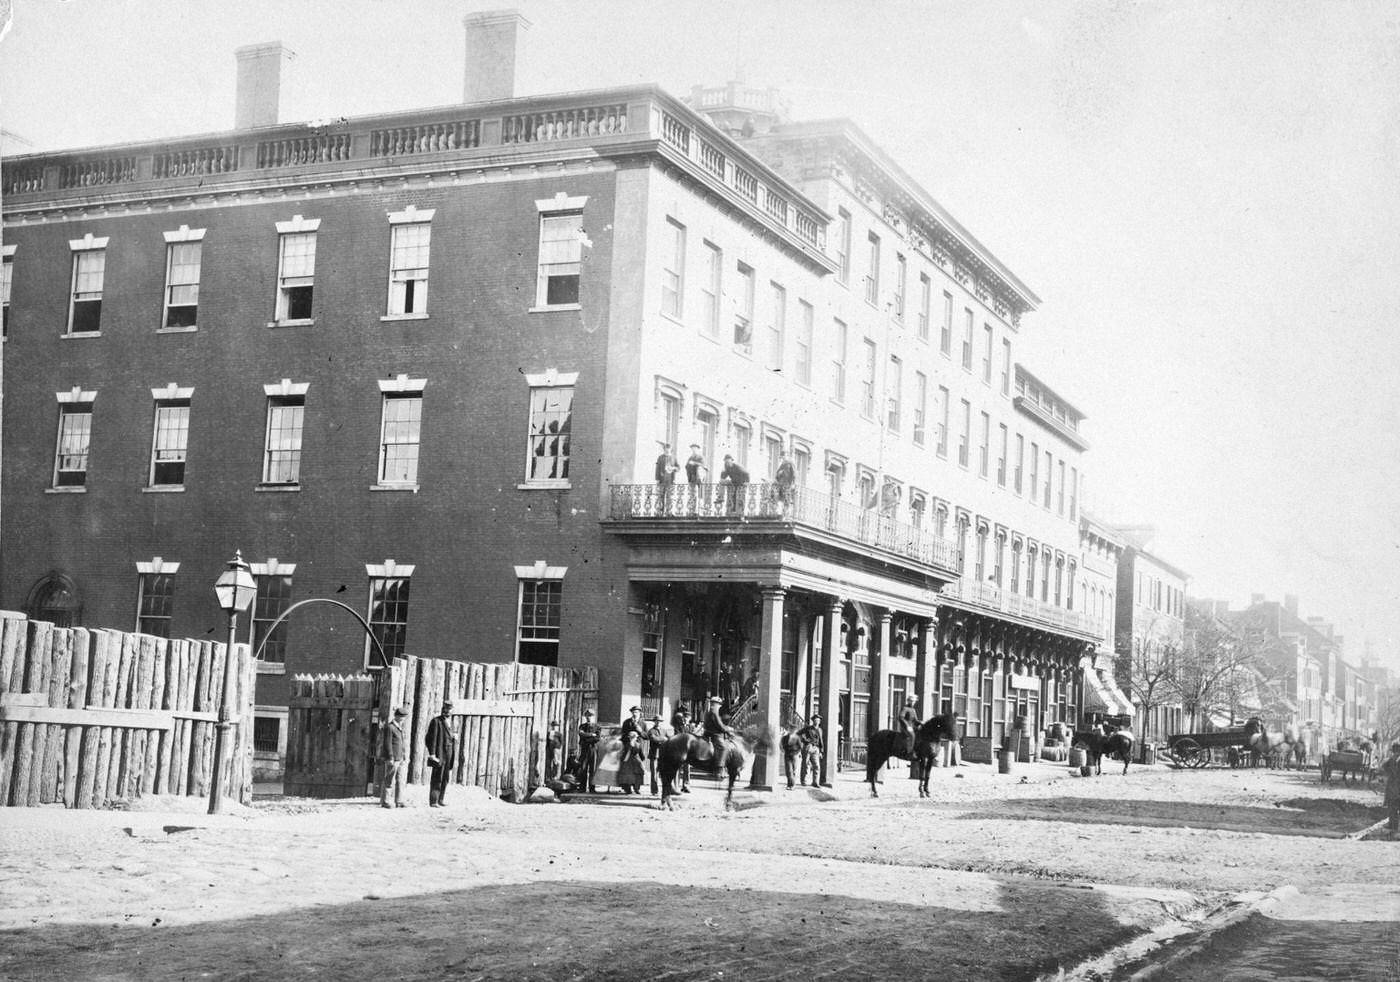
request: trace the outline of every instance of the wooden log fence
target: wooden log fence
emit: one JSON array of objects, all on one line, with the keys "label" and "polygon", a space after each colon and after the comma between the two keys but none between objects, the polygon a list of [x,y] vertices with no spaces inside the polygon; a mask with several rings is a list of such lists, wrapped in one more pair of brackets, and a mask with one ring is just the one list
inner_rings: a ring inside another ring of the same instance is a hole
[{"label": "wooden log fence", "polygon": [[[60,802],[70,808],[100,808],[152,794],[209,796],[226,645],[100,629],[58,628],[47,622],[9,616],[0,619],[0,804],[25,807]],[[223,795],[245,804],[252,803],[253,721],[255,669],[248,646],[236,644],[228,694],[232,727],[226,746]]]}]

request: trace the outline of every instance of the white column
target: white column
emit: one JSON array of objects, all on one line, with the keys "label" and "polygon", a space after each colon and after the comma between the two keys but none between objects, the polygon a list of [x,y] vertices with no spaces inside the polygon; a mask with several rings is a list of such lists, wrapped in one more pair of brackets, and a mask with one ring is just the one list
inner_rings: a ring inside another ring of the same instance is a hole
[{"label": "white column", "polygon": [[760,640],[759,681],[760,685],[755,720],[769,739],[767,749],[759,749],[754,759],[750,790],[772,791],[781,751],[777,744],[781,729],[781,708],[780,703],[783,621],[785,590],[781,588],[764,588],[762,592],[762,624]]}]

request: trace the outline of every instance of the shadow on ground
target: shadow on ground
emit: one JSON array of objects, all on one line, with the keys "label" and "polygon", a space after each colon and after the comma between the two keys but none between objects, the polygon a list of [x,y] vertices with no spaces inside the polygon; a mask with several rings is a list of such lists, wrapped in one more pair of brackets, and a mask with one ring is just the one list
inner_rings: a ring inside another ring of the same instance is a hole
[{"label": "shadow on ground", "polygon": [[665,974],[668,980],[793,978],[876,979],[927,977],[946,982],[1031,979],[1128,939],[1137,929],[1117,924],[1097,892],[1006,882],[997,896],[999,911],[953,910],[891,900],[880,902],[794,892],[684,889],[653,883],[560,882],[502,886],[302,908],[264,916],[181,926],[159,926],[134,915],[128,925],[55,925],[0,933],[0,978],[31,980],[101,979],[152,982],[182,979],[299,980],[311,977],[492,980],[629,979]]},{"label": "shadow on ground", "polygon": [[1339,838],[1362,829],[1385,817],[1385,807],[1335,799],[1297,799],[1266,808],[1145,800],[1065,797],[1037,800],[999,802],[995,810],[964,811],[958,818],[984,820],[1013,819],[1161,827],[1180,827],[1273,834]]}]

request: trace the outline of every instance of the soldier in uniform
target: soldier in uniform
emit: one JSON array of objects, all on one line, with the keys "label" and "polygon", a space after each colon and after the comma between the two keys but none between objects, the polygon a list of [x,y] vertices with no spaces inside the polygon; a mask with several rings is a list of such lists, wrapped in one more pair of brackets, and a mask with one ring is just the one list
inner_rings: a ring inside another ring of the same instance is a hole
[{"label": "soldier in uniform", "polygon": [[594,775],[597,765],[597,745],[601,735],[600,729],[593,721],[594,712],[590,709],[585,709],[578,729],[579,743],[578,756],[577,787],[579,791],[596,792],[594,784]]}]

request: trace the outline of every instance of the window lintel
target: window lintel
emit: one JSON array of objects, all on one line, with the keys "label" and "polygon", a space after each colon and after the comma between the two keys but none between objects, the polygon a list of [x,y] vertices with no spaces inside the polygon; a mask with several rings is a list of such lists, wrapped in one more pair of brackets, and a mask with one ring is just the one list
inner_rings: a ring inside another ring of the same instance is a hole
[{"label": "window lintel", "polygon": [[426,385],[427,378],[411,378],[404,373],[392,378],[378,380],[378,387],[382,393],[422,393]]},{"label": "window lintel", "polygon": [[191,399],[194,391],[194,387],[181,387],[171,381],[164,388],[154,388],[150,390],[153,399],[159,401],[176,401],[183,400],[187,401]]},{"label": "window lintel", "polygon": [[83,390],[77,385],[65,392],[56,392],[56,400],[62,404],[87,403],[94,403],[97,395],[97,390]]},{"label": "window lintel", "polygon": [[173,575],[177,574],[181,564],[177,562],[169,562],[156,555],[152,560],[145,562],[138,561],[136,565],[138,572],[142,574],[149,574],[160,575],[164,574]]},{"label": "window lintel", "polygon": [[178,230],[164,232],[164,241],[169,244],[174,243],[198,241],[202,241],[206,232],[205,228],[193,229],[186,225],[181,225]]},{"label": "window lintel", "polygon": [[312,232],[318,231],[322,219],[307,219],[296,213],[290,221],[282,221],[275,223],[277,232],[281,234],[288,234]]},{"label": "window lintel", "polygon": [[535,373],[525,373],[527,384],[531,387],[564,387],[576,385],[580,372],[560,372],[555,368],[547,368],[543,372]]},{"label": "window lintel", "polygon": [[388,221],[392,225],[430,223],[433,219],[436,209],[417,209],[416,206],[410,204],[405,209],[395,212],[387,212]]},{"label": "window lintel", "polygon": [[542,581],[549,580],[561,580],[566,576],[568,566],[549,566],[542,560],[536,562],[532,565],[518,565],[513,567],[518,580]]},{"label": "window lintel", "polygon": [[537,211],[541,213],[574,212],[581,212],[585,206],[588,199],[588,195],[571,196],[562,191],[555,194],[552,198],[536,199],[535,204]]}]

